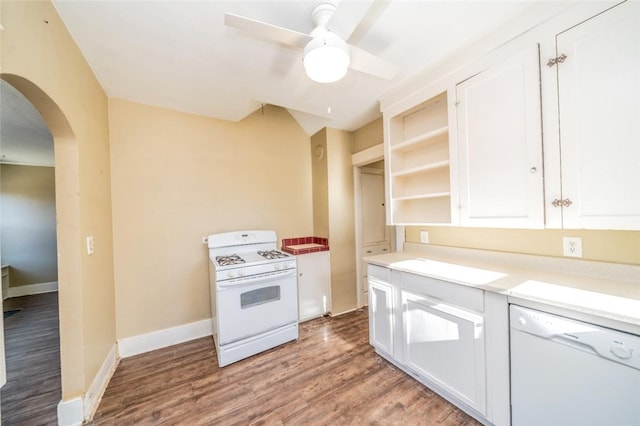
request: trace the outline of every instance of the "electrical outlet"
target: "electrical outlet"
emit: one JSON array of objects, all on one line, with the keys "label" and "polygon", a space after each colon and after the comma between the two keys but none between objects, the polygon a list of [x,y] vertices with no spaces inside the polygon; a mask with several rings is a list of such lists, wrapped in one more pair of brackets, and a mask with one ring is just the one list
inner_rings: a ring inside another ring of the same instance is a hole
[{"label": "electrical outlet", "polygon": [[420,231],[420,242],[425,244],[429,243],[429,238],[428,231]]},{"label": "electrical outlet", "polygon": [[582,239],[577,237],[563,237],[563,255],[569,257],[577,257],[582,258]]}]

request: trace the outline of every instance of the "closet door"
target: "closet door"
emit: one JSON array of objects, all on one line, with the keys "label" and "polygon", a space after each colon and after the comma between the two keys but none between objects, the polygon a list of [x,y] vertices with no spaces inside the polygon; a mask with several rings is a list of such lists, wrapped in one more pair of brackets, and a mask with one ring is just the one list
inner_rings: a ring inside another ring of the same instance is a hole
[{"label": "closet door", "polygon": [[544,228],[544,215],[541,124],[540,75],[538,46],[534,45],[529,49],[458,84],[456,88],[457,101],[456,106],[458,137],[460,181],[460,225],[467,226],[526,228]]},{"label": "closet door", "polygon": [[362,218],[362,244],[365,246],[378,243],[382,243],[387,241],[387,236],[385,212],[385,195],[384,176],[382,172],[378,173],[371,171],[363,171],[361,174]]},{"label": "closet door", "polygon": [[562,178],[562,205],[555,208],[562,208],[563,228],[622,229],[640,229],[640,141],[639,137],[640,107],[640,5],[636,2],[626,2],[557,35],[557,56],[566,55],[566,60],[557,64]]}]

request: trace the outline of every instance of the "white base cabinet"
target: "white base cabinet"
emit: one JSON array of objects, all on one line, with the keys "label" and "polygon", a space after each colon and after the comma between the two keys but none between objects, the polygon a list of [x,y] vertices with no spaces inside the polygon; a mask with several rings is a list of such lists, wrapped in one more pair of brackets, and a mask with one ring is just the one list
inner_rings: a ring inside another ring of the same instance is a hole
[{"label": "white base cabinet", "polygon": [[395,327],[394,308],[394,299],[395,293],[391,281],[391,274],[389,269],[380,267],[373,265],[369,265],[368,270],[369,289],[368,293],[369,297],[369,318],[370,344],[388,356],[394,357],[394,331]]},{"label": "white base cabinet", "polygon": [[[363,256],[370,256],[388,253],[392,252],[391,251],[391,247],[389,242],[383,242],[385,243],[378,244],[364,245],[362,249]],[[367,264],[365,261],[361,260],[361,270],[363,274],[361,278],[361,286],[360,290],[362,293],[362,300],[364,300],[363,306],[367,304],[369,299],[368,296],[368,288],[369,288],[367,275],[368,271]]]},{"label": "white base cabinet", "polygon": [[368,268],[370,303],[369,307],[370,341],[376,352],[414,377],[419,381],[482,422],[498,425],[508,425],[510,420],[509,389],[508,322],[504,320],[508,307],[506,296],[491,293],[475,288],[370,264]]},{"label": "white base cabinet", "polygon": [[425,378],[449,392],[482,414],[486,414],[483,316],[466,311],[433,298],[402,291],[404,343],[404,364]]},{"label": "white base cabinet", "polygon": [[323,251],[320,252],[297,255],[298,282],[298,299],[299,321],[303,321],[308,320],[322,316],[330,311],[330,286],[331,282],[330,269],[330,251]]}]

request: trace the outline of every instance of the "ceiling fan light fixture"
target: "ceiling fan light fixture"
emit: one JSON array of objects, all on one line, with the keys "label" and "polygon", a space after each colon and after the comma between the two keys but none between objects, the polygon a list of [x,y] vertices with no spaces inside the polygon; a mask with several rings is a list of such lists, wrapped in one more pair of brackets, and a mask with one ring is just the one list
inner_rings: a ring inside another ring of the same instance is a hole
[{"label": "ceiling fan light fixture", "polygon": [[324,34],[315,36],[306,46],[304,52],[303,64],[307,75],[311,80],[321,83],[329,83],[337,81],[341,79],[346,75],[350,62],[350,54],[349,49],[346,43],[336,35],[324,29]]}]

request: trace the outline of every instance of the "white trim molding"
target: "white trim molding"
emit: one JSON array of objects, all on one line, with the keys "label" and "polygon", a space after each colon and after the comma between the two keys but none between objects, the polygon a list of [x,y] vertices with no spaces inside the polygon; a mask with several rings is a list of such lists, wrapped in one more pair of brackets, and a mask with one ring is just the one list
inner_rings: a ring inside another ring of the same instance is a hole
[{"label": "white trim molding", "polygon": [[118,340],[118,349],[121,357],[125,358],[158,349],[185,342],[191,340],[212,335],[212,323],[211,318],[187,324],[131,337],[129,337]]},{"label": "white trim molding", "polygon": [[107,387],[109,382],[117,367],[119,360],[117,353],[117,345],[114,343],[109,353],[105,359],[101,367],[88,390],[85,394],[83,399],[84,401],[83,406],[84,418],[85,422],[91,420]]},{"label": "white trim molding", "polygon": [[56,281],[54,282],[50,282],[33,284],[17,286],[13,287],[9,286],[6,297],[9,298],[18,297],[28,295],[32,295],[44,293],[54,292],[58,291],[58,282]]},{"label": "white trim molding", "polygon": [[117,355],[117,346],[114,344],[104,361],[101,367],[88,390],[83,397],[78,397],[68,400],[63,400],[58,403],[57,412],[59,426],[74,426],[81,425],[86,421],[91,420],[108,385],[108,384],[116,369],[119,359]]},{"label": "white trim molding", "polygon": [[376,161],[384,160],[384,144],[381,143],[356,153],[352,154],[352,165],[357,167],[366,165]]},{"label": "white trim molding", "polygon": [[58,423],[59,426],[78,426],[83,424],[83,400],[80,396],[69,400],[63,400],[59,402],[57,407]]}]

